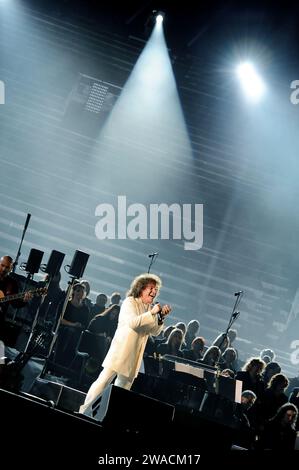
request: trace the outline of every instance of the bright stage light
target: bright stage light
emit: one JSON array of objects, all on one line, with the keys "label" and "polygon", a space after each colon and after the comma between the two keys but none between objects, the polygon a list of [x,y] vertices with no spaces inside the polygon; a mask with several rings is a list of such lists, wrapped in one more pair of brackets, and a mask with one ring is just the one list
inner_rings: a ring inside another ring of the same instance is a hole
[{"label": "bright stage light", "polygon": [[237,68],[237,75],[240,81],[242,87],[247,97],[252,101],[256,102],[262,97],[265,92],[265,85],[262,79],[256,71],[253,65],[249,62],[245,62],[240,64]]},{"label": "bright stage light", "polygon": [[156,17],[156,23],[159,25],[161,25],[163,21],[164,18],[162,14],[158,14]]}]

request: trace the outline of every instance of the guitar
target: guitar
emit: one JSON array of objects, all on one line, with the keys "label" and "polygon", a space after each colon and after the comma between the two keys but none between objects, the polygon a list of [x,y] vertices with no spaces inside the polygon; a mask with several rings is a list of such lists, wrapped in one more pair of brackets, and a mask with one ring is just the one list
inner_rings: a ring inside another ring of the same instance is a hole
[{"label": "guitar", "polygon": [[0,304],[3,303],[15,300],[21,299],[26,295],[24,294],[29,293],[35,296],[45,295],[47,292],[47,287],[44,287],[32,290],[31,290],[16,294],[6,295],[0,289]]}]

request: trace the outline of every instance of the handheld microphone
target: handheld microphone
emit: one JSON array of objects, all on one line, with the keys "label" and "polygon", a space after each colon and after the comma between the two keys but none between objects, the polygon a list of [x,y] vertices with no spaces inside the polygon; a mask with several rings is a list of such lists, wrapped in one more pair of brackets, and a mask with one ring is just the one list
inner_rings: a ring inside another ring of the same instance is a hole
[{"label": "handheld microphone", "polygon": [[160,253],[156,252],[154,253],[150,254],[147,256],[151,258],[158,255]]},{"label": "handheld microphone", "polygon": [[237,291],[239,292],[235,292],[234,295],[234,296],[238,296],[244,293],[242,292],[244,291]]},{"label": "handheld microphone", "polygon": [[[160,310],[157,314],[158,320],[158,325],[161,325],[163,322],[162,308],[162,306]],[[159,303],[160,302],[155,302],[155,305]]]}]

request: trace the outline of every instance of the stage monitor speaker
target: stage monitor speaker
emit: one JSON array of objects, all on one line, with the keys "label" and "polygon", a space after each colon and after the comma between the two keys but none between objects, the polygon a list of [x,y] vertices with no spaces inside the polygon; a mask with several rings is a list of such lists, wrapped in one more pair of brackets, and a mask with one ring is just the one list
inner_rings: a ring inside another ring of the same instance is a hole
[{"label": "stage monitor speaker", "polygon": [[[139,373],[133,384],[132,389],[135,392],[143,394],[150,397],[175,406],[178,405],[184,405],[187,407],[194,409],[199,409],[206,389],[206,384],[196,377],[183,373],[172,371],[176,374],[170,374],[168,378],[150,376],[146,374]],[[202,388],[198,386],[202,384]]]},{"label": "stage monitor speaker", "polygon": [[45,268],[45,272],[51,276],[53,277],[59,273],[61,266],[65,256],[65,254],[55,250],[52,250],[52,251],[47,264]]},{"label": "stage monitor speaker", "polygon": [[157,428],[161,433],[161,428],[165,429],[171,425],[174,414],[174,406],[168,404],[152,398],[113,385],[109,385],[104,392],[101,398],[95,399],[90,408],[90,416],[99,421],[105,426],[112,428],[116,428],[142,435],[145,434],[157,434]]},{"label": "stage monitor speaker", "polygon": [[55,407],[62,410],[69,411],[78,411],[80,406],[83,404],[86,396],[86,394],[78,390],[69,387],[60,383],[52,382],[48,380],[37,378],[33,386],[30,391],[30,394],[34,395],[48,401],[53,401]]},{"label": "stage monitor speaker", "polygon": [[45,252],[35,249],[31,249],[26,265],[26,272],[27,272],[33,275],[39,271],[40,266],[44,253]]},{"label": "stage monitor speaker", "polygon": [[87,263],[90,255],[85,253],[78,250],[76,250],[71,264],[69,270],[69,275],[74,277],[78,279],[82,277]]}]

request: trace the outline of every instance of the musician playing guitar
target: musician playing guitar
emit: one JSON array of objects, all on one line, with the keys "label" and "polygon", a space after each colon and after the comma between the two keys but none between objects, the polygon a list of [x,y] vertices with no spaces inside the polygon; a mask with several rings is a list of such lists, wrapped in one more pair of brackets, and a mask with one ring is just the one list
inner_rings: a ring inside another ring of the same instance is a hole
[{"label": "musician playing guitar", "polygon": [[[10,256],[6,255],[0,258],[0,297],[11,295],[18,294],[19,288],[17,281],[9,275],[13,267],[13,260]],[[15,308],[20,308],[25,306],[28,301],[32,299],[32,293],[26,292],[21,300],[12,300],[9,302],[5,302],[1,304],[0,317],[0,339],[2,339],[2,335],[5,316],[5,314],[9,304],[10,304]]]}]

